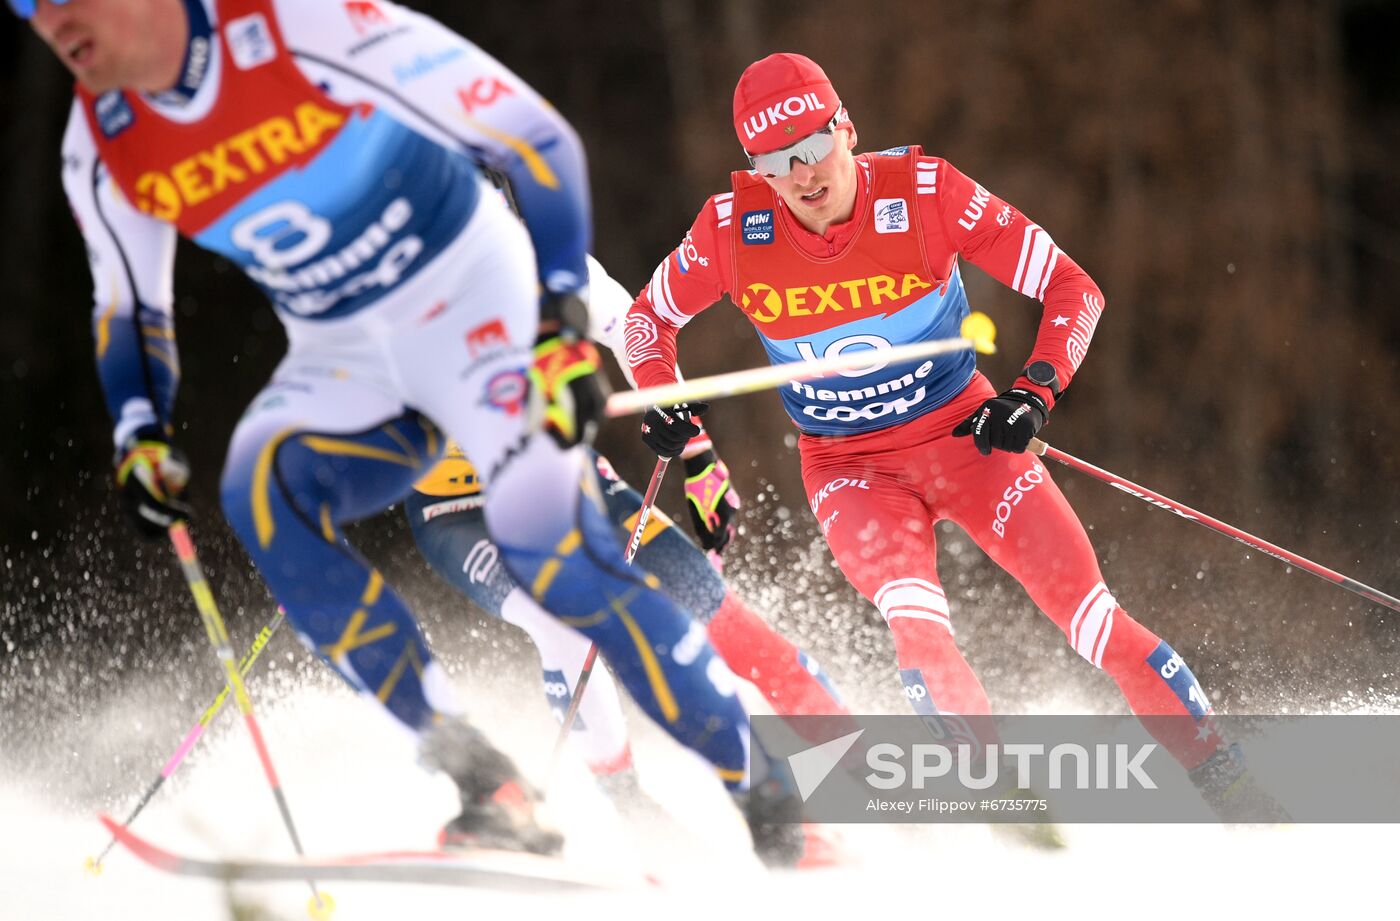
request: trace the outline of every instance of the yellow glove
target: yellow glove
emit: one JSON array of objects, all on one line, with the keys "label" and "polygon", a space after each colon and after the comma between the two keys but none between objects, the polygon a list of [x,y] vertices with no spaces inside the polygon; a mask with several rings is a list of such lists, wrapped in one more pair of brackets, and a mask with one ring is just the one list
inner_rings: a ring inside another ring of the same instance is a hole
[{"label": "yellow glove", "polygon": [[543,426],[561,447],[567,448],[584,441],[591,441],[604,410],[607,392],[606,381],[599,372],[601,364],[597,348],[585,338],[571,341],[556,333],[543,335],[534,347],[534,360],[529,371],[532,405],[543,418]]}]

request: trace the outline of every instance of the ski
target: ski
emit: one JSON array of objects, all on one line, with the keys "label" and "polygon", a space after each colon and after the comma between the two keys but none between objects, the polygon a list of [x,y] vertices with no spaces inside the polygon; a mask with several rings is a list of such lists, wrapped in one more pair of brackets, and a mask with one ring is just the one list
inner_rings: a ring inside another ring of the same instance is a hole
[{"label": "ski", "polygon": [[273,882],[306,880],[420,884],[475,887],[514,892],[613,890],[641,885],[642,879],[605,878],[569,865],[563,859],[519,852],[485,849],[457,852],[431,851],[396,851],[321,858],[260,859],[256,860],[200,859],[161,848],[104,814],[98,818],[122,846],[152,868],[176,875],[226,881]]}]

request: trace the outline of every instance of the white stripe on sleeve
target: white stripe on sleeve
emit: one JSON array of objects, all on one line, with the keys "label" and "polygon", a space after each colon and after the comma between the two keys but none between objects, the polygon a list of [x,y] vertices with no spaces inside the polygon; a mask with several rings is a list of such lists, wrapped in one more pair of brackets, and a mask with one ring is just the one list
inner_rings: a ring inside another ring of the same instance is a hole
[{"label": "white stripe on sleeve", "polygon": [[678,328],[682,327],[692,319],[677,308],[669,286],[670,268],[675,255],[671,253],[658,266],[651,279],[651,288],[653,307],[658,316],[666,320]]}]

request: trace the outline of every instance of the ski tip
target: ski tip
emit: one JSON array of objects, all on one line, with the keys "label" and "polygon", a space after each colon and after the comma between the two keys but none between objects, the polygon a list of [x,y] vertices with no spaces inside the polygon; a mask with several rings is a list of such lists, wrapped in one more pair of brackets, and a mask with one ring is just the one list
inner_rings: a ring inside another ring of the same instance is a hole
[{"label": "ski tip", "polygon": [[109,832],[120,842],[124,837],[125,827],[110,816],[104,813],[98,813],[98,819]]},{"label": "ski tip", "polygon": [[307,914],[315,921],[329,921],[336,909],[336,904],[333,898],[327,893],[323,891],[317,891],[310,899],[307,906]]},{"label": "ski tip", "polygon": [[160,869],[169,869],[179,863],[178,858],[140,838],[112,817],[105,814],[99,814],[99,820],[119,843],[134,855],[144,862]]},{"label": "ski tip", "polygon": [[95,878],[101,875],[102,869],[101,863],[94,857],[90,855],[85,858],[84,865],[84,869],[87,875]]}]

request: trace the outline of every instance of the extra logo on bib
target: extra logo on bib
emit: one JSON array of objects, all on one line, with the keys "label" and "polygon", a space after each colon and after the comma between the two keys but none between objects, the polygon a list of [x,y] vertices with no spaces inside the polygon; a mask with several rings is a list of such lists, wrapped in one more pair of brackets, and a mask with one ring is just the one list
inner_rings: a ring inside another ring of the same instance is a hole
[{"label": "extra logo on bib", "polygon": [[742,242],[747,245],[771,244],[774,239],[774,212],[771,210],[753,211],[744,214],[742,220]]},{"label": "extra logo on bib", "polygon": [[902,198],[877,199],[874,205],[875,228],[876,232],[882,234],[908,232],[910,224],[906,200]]}]

